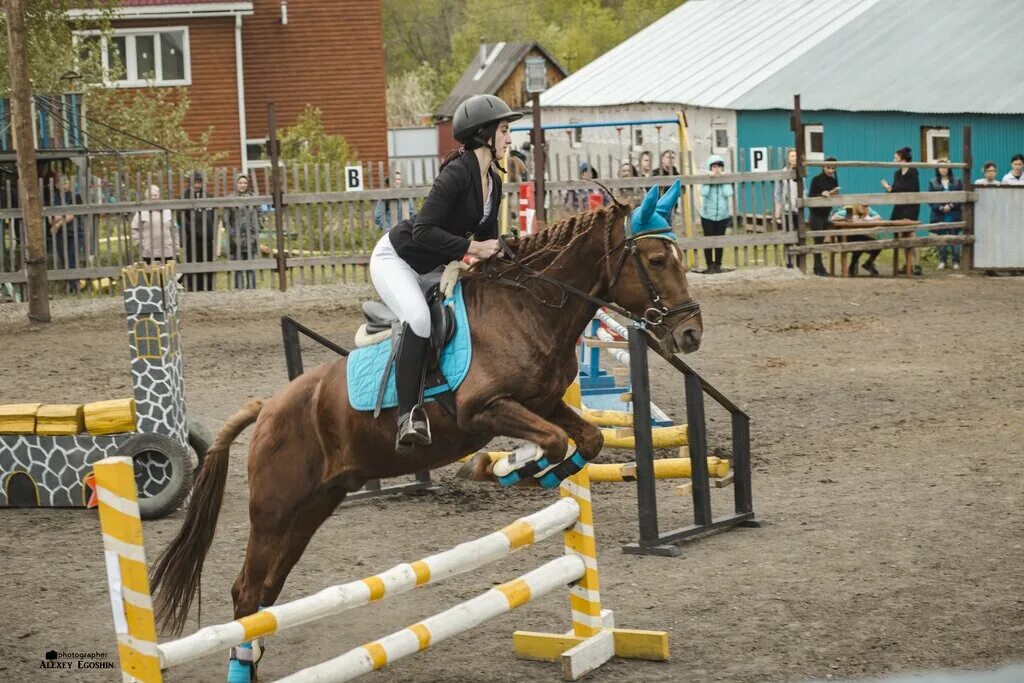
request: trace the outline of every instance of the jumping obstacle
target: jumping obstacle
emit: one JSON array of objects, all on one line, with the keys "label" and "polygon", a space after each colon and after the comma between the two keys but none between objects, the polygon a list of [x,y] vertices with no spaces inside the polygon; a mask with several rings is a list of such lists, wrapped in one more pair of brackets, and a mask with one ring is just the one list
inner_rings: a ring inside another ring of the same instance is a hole
[{"label": "jumping obstacle", "polygon": [[346,681],[412,655],[568,583],[573,630],[562,634],[515,631],[512,641],[517,657],[561,663],[563,679],[576,680],[614,657],[665,661],[669,657],[667,632],[615,628],[613,614],[601,607],[589,479],[585,470],[561,483],[561,500],[498,531],[415,562],[403,564],[361,580],[330,587],[310,596],[273,606],[231,622],[205,627],[187,637],[161,644],[157,642],[138,505],[130,458],[110,457],[94,465],[113,617],[124,680],[160,683],[162,670],[188,661],[449,578],[480,568],[562,531],[565,554],[509,582],[397,632],[282,679],[288,681]]},{"label": "jumping obstacle", "polygon": [[[629,355],[625,339],[628,333],[624,327],[603,309],[599,309],[590,325],[589,334],[582,337],[579,346],[579,379],[582,392],[582,402],[585,412],[597,413],[594,417],[615,422],[590,421],[603,426],[632,426],[631,396],[629,378]],[[673,425],[673,420],[653,402],[650,407],[654,427],[667,427]],[[623,367],[613,368],[610,372],[601,366],[601,353],[603,349]]]},{"label": "jumping obstacle", "polygon": [[94,463],[115,453],[133,457],[144,518],[160,517],[178,508],[191,489],[192,471],[187,450],[191,447],[202,462],[209,439],[189,423],[186,415],[177,290],[174,263],[163,265],[135,265],[122,269],[122,291],[127,318],[130,364],[135,398],[78,405],[56,405],[26,404],[0,407],[0,414],[8,417],[0,428],[0,507],[87,507],[93,494],[88,479]]}]

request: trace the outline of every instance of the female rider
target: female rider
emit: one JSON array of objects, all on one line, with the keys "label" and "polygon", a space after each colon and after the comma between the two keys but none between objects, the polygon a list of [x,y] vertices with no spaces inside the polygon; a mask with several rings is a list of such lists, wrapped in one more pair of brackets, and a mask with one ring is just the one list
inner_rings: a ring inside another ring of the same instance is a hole
[{"label": "female rider", "polygon": [[498,209],[501,197],[501,179],[495,171],[510,142],[509,123],[522,117],[499,98],[491,95],[476,95],[461,103],[453,118],[453,135],[463,145],[445,159],[420,212],[413,218],[402,221],[380,239],[372,253],[369,267],[371,279],[381,298],[404,325],[396,361],[396,379],[398,399],[398,429],[395,451],[408,454],[415,445],[429,445],[431,441],[427,417],[419,404],[424,364],[431,328],[430,312],[423,292],[436,282],[445,265],[468,254],[479,259],[486,259],[498,252]]}]

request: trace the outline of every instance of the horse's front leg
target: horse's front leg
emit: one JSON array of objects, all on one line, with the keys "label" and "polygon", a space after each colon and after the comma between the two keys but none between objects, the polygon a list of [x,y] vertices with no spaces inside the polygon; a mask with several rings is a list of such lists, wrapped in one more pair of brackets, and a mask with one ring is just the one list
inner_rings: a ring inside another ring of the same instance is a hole
[{"label": "horse's front leg", "polygon": [[604,436],[599,427],[587,421],[571,407],[563,401],[559,401],[555,407],[548,416],[548,420],[562,428],[575,443],[580,454],[589,462],[593,461],[600,453],[603,446]]},{"label": "horse's front leg", "polygon": [[[587,462],[575,448],[569,453],[569,433],[555,421],[543,418],[511,398],[503,398],[492,402],[477,412],[466,411],[464,419],[460,414],[459,427],[467,431],[480,432],[526,440],[529,444],[493,463],[487,453],[477,453],[460,471],[459,476],[473,480],[495,480],[504,485],[523,483],[537,483],[547,488],[552,488],[565,478],[579,471]],[[595,439],[585,426],[581,428],[556,409],[555,414],[574,428],[574,432],[581,434],[593,451],[591,458],[599,451],[602,441],[599,431]]]}]

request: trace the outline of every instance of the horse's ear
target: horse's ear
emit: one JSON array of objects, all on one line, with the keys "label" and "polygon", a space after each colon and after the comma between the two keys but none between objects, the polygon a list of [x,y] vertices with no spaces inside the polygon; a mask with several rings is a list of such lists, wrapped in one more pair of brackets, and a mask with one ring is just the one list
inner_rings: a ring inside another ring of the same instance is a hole
[{"label": "horse's ear", "polygon": [[670,215],[678,201],[681,191],[681,180],[677,179],[668,189],[657,203],[657,211],[667,219]]},{"label": "horse's ear", "polygon": [[658,207],[659,189],[657,185],[653,185],[649,190],[645,196],[634,217],[634,221],[641,226],[648,226]]}]

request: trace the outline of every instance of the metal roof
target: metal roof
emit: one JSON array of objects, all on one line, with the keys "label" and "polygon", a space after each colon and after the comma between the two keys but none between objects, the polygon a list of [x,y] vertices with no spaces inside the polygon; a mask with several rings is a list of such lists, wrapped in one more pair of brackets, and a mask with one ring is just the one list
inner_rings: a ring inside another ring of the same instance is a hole
[{"label": "metal roof", "polygon": [[801,57],[876,5],[881,0],[690,0],[548,90],[540,96],[542,105],[568,107],[610,106],[641,103],[666,103],[728,109],[733,101]]},{"label": "metal roof", "polygon": [[1024,60],[1020,48],[1024,27],[1024,2],[1001,0],[890,0],[862,14],[837,35],[822,43],[731,102],[728,108],[740,110],[790,109],[794,93],[801,94],[801,108],[853,111],[894,111],[928,113],[1024,114]]},{"label": "metal roof", "polygon": [[568,72],[539,44],[530,42],[502,42],[493,44],[485,44],[481,46],[487,57],[482,62],[479,50],[470,64],[448,97],[441,105],[435,114],[438,118],[451,118],[459,105],[468,97],[479,94],[496,94],[501,85],[509,78],[516,67],[534,48],[564,74]]}]

